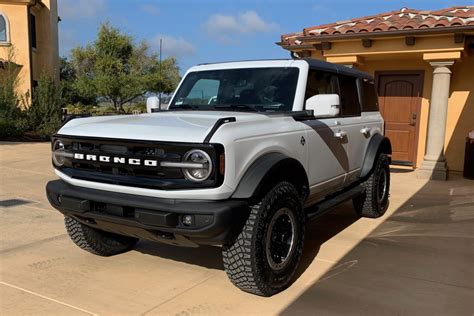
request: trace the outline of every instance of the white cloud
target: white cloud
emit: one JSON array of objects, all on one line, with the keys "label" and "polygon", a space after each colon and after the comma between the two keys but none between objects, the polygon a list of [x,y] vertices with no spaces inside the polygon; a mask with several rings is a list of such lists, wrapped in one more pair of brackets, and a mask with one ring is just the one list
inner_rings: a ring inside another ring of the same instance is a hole
[{"label": "white cloud", "polygon": [[204,28],[209,35],[216,37],[221,41],[227,43],[233,42],[235,35],[251,34],[274,31],[278,29],[278,25],[276,23],[263,20],[255,11],[245,11],[247,12],[240,13],[236,15],[212,14],[204,24]]},{"label": "white cloud", "polygon": [[168,35],[157,35],[150,40],[151,44],[158,52],[160,43],[160,39],[162,39],[162,45],[163,55],[179,57],[182,56],[187,56],[195,54],[196,48],[188,41],[181,37],[176,37]]},{"label": "white cloud", "polygon": [[75,19],[88,18],[93,17],[104,11],[106,7],[106,0],[59,0],[58,6],[59,8],[59,14],[62,18]]},{"label": "white cloud", "polygon": [[144,4],[140,5],[140,10],[141,10],[151,15],[155,15],[153,16],[159,15],[160,11],[159,7],[153,4],[149,3],[150,4]]}]

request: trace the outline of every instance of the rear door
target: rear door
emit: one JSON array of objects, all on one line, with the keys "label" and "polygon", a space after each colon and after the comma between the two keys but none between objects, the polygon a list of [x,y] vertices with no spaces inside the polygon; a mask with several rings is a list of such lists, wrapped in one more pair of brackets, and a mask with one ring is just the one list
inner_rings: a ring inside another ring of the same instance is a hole
[{"label": "rear door", "polygon": [[339,141],[344,143],[346,148],[347,158],[346,176],[345,183],[349,183],[358,178],[365,154],[366,149],[369,141],[369,134],[363,132],[371,128],[366,119],[361,114],[361,107],[358,86],[358,78],[340,74],[338,76],[340,99],[341,97],[340,114],[338,120],[340,123],[340,129],[346,136]]}]

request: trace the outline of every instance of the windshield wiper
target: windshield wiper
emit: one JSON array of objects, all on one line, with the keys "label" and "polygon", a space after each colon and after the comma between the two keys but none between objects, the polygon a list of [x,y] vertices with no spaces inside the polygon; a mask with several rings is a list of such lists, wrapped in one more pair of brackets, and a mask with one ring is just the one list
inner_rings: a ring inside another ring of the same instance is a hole
[{"label": "windshield wiper", "polygon": [[255,112],[259,112],[258,111],[254,106],[246,104],[217,104],[219,105],[214,105],[214,108],[217,109],[245,109],[250,110]]}]

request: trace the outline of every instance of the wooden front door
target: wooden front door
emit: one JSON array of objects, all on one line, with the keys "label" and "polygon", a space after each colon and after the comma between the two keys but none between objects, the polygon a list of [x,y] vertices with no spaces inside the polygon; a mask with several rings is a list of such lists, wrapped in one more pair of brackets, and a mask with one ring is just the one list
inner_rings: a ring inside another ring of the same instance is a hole
[{"label": "wooden front door", "polygon": [[392,162],[396,164],[415,166],[418,137],[419,113],[421,102],[423,79],[423,72],[415,72],[380,72],[376,73],[377,85],[379,100],[380,111],[385,121],[385,135],[391,140],[392,148]]}]

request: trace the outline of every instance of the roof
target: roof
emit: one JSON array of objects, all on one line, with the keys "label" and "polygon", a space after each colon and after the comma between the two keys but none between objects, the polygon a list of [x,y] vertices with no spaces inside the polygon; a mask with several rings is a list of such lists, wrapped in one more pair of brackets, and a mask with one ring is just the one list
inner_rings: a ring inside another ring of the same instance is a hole
[{"label": "roof", "polygon": [[363,78],[373,80],[373,77],[369,74],[361,71],[354,68],[350,68],[339,64],[335,64],[328,62],[316,59],[308,58],[301,59],[305,61],[309,64],[310,69],[326,71],[338,73],[351,76]]},{"label": "roof", "polygon": [[286,45],[299,45],[301,40],[310,37],[314,40],[325,40],[323,38],[338,35],[349,35],[370,33],[375,34],[395,32],[405,31],[408,32],[416,30],[464,27],[474,26],[474,6],[458,6],[443,9],[427,11],[403,8],[401,10],[389,12],[327,24],[305,28],[302,32],[281,35],[281,44]]},{"label": "roof", "polygon": [[359,70],[328,62],[316,59],[306,58],[301,59],[265,59],[249,60],[233,61],[210,63],[205,63],[197,65],[189,69],[188,72],[213,70],[246,68],[269,67],[294,67],[304,62],[308,64],[309,68],[319,70],[343,74],[372,80],[372,76]]}]

